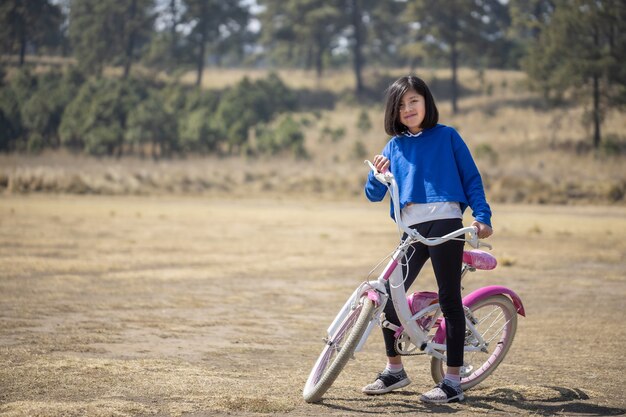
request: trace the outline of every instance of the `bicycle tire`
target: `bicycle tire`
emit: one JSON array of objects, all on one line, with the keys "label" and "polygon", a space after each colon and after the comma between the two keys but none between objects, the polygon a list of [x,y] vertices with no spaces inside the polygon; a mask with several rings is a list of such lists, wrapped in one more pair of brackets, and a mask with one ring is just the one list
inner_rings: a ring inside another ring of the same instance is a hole
[{"label": "bicycle tire", "polygon": [[[468,306],[479,322],[476,326],[485,340],[492,340],[488,353],[480,352],[464,352],[464,363],[471,367],[461,379],[461,385],[464,390],[469,389],[479,384],[492,374],[505,357],[511,346],[517,329],[517,311],[511,300],[503,295],[495,295],[479,300],[472,305]],[[443,360],[433,357],[431,361],[431,375],[436,384],[445,377]],[[471,341],[471,335],[467,334],[465,342],[466,347]],[[491,306],[498,310],[488,312],[484,310]],[[493,343],[494,338],[498,338],[497,343]],[[491,332],[495,325],[497,331]],[[498,314],[493,318],[494,311]],[[485,312],[489,314],[484,316]],[[503,319],[499,320],[501,315]]]},{"label": "bicycle tire", "polygon": [[[349,312],[334,334],[329,336],[325,346],[312,369],[303,391],[303,397],[306,402],[310,403],[319,401],[334,382],[345,366],[348,360],[352,357],[357,346],[373,317],[374,309],[374,304],[369,298],[363,297],[358,307]],[[345,340],[343,346],[340,344]]]}]

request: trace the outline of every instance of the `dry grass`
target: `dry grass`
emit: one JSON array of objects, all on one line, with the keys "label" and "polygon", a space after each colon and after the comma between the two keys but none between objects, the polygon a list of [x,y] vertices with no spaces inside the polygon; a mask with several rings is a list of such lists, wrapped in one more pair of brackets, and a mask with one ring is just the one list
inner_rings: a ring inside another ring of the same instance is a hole
[{"label": "dry grass", "polygon": [[[115,160],[80,157],[59,153],[38,156],[0,155],[0,190],[9,193],[51,192],[83,194],[201,194],[254,195],[316,194],[332,197],[361,195],[363,180],[363,155],[355,151],[360,145],[368,157],[380,152],[387,139],[382,127],[382,103],[373,105],[353,104],[348,100],[340,103],[336,109],[322,111],[316,114],[305,112],[293,114],[299,120],[308,120],[305,144],[310,160],[295,160],[289,155],[273,158],[249,159],[241,156],[197,158],[154,162],[132,158]],[[440,99],[441,121],[458,129],[474,154],[485,181],[489,199],[494,202],[560,204],[624,204],[626,200],[626,171],[624,167],[626,118],[623,113],[611,112],[603,124],[603,135],[617,147],[594,152],[590,150],[591,127],[583,125],[584,107],[578,106],[546,111],[536,96],[526,89],[524,74],[512,71],[489,71],[483,74],[462,68],[460,78],[465,89],[472,92],[460,100],[461,113],[452,116],[448,100]],[[235,83],[244,75],[254,78],[264,77],[268,72],[259,70],[206,71],[205,87],[218,88]],[[351,73],[342,71],[328,73],[318,86],[339,93],[351,88]],[[316,88],[319,84],[312,73],[292,71],[279,74],[293,88]],[[422,70],[423,77],[444,89],[449,75],[446,70]],[[372,123],[372,129],[366,132],[358,131],[357,122],[361,111],[366,111]],[[403,71],[386,74],[366,72],[370,85],[383,78],[393,78]],[[345,136],[335,141],[321,133],[326,129],[345,129]]]},{"label": "dry grass", "polygon": [[[406,363],[415,383],[400,393],[382,397],[364,397],[358,392],[383,363],[381,337],[376,333],[356,361],[351,363],[321,404],[309,405],[300,400],[300,391],[321,345],[320,336],[342,301],[397,240],[385,205],[352,200],[284,199],[212,198],[163,196],[131,197],[33,195],[0,197],[0,362],[0,416],[264,415],[325,415],[348,416],[430,412],[457,413],[464,415],[617,415],[626,412],[622,389],[626,367],[618,360],[624,353],[626,313],[622,307],[625,291],[626,218],[621,207],[586,207],[495,205],[494,255],[511,261],[492,272],[479,272],[467,278],[466,291],[490,284],[505,284],[521,294],[528,316],[520,319],[516,340],[505,362],[489,380],[470,392],[464,405],[428,407],[416,402],[417,394],[431,386],[426,359],[413,358]],[[427,267],[415,287],[433,289],[433,276]]]}]

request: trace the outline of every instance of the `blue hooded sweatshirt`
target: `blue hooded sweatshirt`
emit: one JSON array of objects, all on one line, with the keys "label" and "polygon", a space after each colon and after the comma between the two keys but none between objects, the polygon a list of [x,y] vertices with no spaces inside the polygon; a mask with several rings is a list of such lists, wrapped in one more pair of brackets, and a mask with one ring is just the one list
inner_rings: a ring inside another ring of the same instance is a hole
[{"label": "blue hooded sweatshirt", "polygon": [[[381,153],[390,160],[390,169],[398,184],[401,209],[408,203],[459,202],[462,212],[469,206],[473,211],[472,215],[477,221],[491,226],[491,210],[486,200],[481,176],[466,144],[455,129],[438,123],[435,127],[423,130],[419,136],[406,136],[402,135],[391,138]],[[370,201],[382,201],[387,191],[387,187],[374,178],[370,171],[365,187],[365,194]],[[391,203],[391,217],[394,218],[393,205]]]}]

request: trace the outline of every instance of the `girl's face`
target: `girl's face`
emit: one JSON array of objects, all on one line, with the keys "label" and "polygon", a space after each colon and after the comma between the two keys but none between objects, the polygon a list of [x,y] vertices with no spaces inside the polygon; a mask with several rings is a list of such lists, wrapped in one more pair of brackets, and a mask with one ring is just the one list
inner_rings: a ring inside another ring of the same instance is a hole
[{"label": "girl's face", "polygon": [[423,96],[419,94],[414,90],[410,89],[405,93],[401,99],[399,110],[399,117],[402,124],[407,127],[410,132],[414,134],[422,130],[420,127],[425,117],[425,100]]}]

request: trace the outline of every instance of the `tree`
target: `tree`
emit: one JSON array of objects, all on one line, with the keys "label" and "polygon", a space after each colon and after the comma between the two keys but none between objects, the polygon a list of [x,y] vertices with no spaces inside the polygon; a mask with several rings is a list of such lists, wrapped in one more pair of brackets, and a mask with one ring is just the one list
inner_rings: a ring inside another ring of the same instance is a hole
[{"label": "tree", "polygon": [[364,86],[362,78],[362,73],[366,62],[371,60],[383,65],[387,65],[391,62],[398,63],[398,52],[407,44],[406,40],[407,26],[397,23],[398,16],[401,16],[406,7],[406,3],[392,0],[345,0],[343,10],[347,13],[346,20],[347,28],[343,34],[348,37],[352,51],[353,67],[355,78],[355,87],[357,96],[364,92]]},{"label": "tree", "polygon": [[0,2],[0,42],[3,50],[9,53],[19,52],[19,66],[24,64],[28,45],[35,47],[52,43],[61,37],[60,27],[62,22],[62,15],[60,7],[45,0],[13,0]]},{"label": "tree", "polygon": [[348,0],[348,6],[351,13],[351,21],[353,36],[353,65],[355,76],[356,85],[355,86],[357,96],[362,95],[364,88],[362,78],[363,56],[362,51],[364,40],[363,15],[362,6],[362,0]]},{"label": "tree", "polygon": [[261,38],[265,46],[274,51],[280,48],[281,44],[287,47],[286,57],[294,62],[303,61],[306,68],[314,66],[318,79],[322,77],[324,66],[324,57],[331,52],[342,30],[346,27],[348,16],[342,9],[342,0],[259,0],[258,4],[264,7],[264,11],[259,15],[262,23]]},{"label": "tree", "polygon": [[626,4],[619,0],[561,0],[556,3],[554,12],[548,22],[541,25],[539,35],[523,65],[537,88],[542,89],[547,98],[560,100],[566,92],[572,91],[575,97],[591,103],[592,109],[590,115],[593,122],[593,144],[596,149],[601,141],[601,124],[607,110],[612,106],[623,107],[626,103],[626,70],[623,64],[626,60]]},{"label": "tree", "polygon": [[399,62],[403,65],[402,59],[408,58],[412,63],[421,54],[420,47],[416,45],[407,25],[403,23],[399,24],[398,19],[405,14],[407,3],[393,0],[383,0],[371,1],[367,0],[363,8],[365,13],[367,41],[364,46],[366,59],[379,65],[387,66],[391,63],[395,64]]},{"label": "tree", "polygon": [[509,5],[510,12],[512,23],[512,29],[517,37],[524,39],[529,39],[536,40],[544,26],[549,23],[554,12],[555,4],[554,0],[512,0]]},{"label": "tree", "polygon": [[507,17],[505,6],[499,0],[449,0],[443,4],[435,0],[417,0],[409,3],[407,14],[409,21],[417,24],[419,39],[433,47],[435,51],[442,53],[448,59],[452,74],[451,81],[451,100],[453,113],[458,113],[458,83],[457,72],[459,64],[462,58],[474,55],[481,56],[489,44],[505,36],[506,32],[503,28],[507,23],[500,20]]},{"label": "tree", "polygon": [[146,42],[151,33],[154,16],[152,12],[152,0],[131,0],[127,2],[121,2],[114,0],[74,0],[71,6],[69,34],[74,53],[80,67],[85,73],[95,73],[98,77],[102,72],[105,64],[122,65],[124,69],[124,78],[128,77],[130,73],[132,64],[135,61],[139,45]]},{"label": "tree", "polygon": [[217,49],[232,38],[240,35],[246,31],[249,18],[249,11],[247,6],[241,1],[201,0],[187,0],[187,9],[185,15],[185,20],[194,26],[189,37],[193,46],[197,72],[196,85],[201,86],[207,52],[207,48],[212,45]]}]

